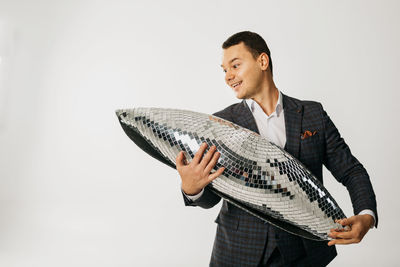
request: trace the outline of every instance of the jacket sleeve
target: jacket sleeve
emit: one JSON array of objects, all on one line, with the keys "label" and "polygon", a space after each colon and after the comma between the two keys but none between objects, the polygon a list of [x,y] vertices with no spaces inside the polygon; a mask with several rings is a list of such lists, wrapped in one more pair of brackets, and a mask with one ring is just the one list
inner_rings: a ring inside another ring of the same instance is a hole
[{"label": "jacket sleeve", "polygon": [[198,206],[207,209],[211,208],[217,204],[220,201],[221,197],[220,197],[209,190],[207,186],[206,188],[205,186],[203,194],[202,193],[201,197],[194,201],[190,200],[192,199],[187,198],[183,191],[182,192],[183,197],[185,205],[186,206]]},{"label": "jacket sleeve", "polygon": [[369,209],[373,211],[376,217],[375,226],[378,224],[378,219],[376,199],[368,173],[363,166],[352,154],[348,146],[340,135],[339,131],[323,108],[319,103],[323,122],[325,146],[323,161],[324,164],[336,179],[346,187],[349,192],[353,207],[354,215],[365,209]]}]

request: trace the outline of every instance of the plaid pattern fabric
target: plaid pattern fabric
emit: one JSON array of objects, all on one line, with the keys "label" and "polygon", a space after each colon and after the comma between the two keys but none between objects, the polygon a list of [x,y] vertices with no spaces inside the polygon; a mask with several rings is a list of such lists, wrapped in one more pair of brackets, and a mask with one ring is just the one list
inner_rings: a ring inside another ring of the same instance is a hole
[{"label": "plaid pattern fabric", "polygon": [[[322,164],[326,166],[337,180],[347,187],[351,198],[355,214],[364,209],[372,209],[378,219],[375,196],[367,172],[353,155],[320,103],[309,101],[301,101],[282,94],[287,141],[284,149],[298,159],[322,182]],[[259,266],[266,262],[276,247],[282,258],[284,266],[326,266],[336,255],[336,250],[334,246],[328,247],[326,242],[311,241],[288,233],[270,225],[223,200],[221,211],[215,221],[218,225],[211,259],[210,266]],[[235,123],[243,127],[259,133],[255,120],[244,99],[241,103],[234,104],[219,112],[214,115]],[[185,206],[199,206],[205,208],[211,208],[219,202],[220,198],[205,188],[204,194],[197,200],[193,202],[184,196]],[[300,136],[306,131],[311,131],[313,135],[303,139]]]}]

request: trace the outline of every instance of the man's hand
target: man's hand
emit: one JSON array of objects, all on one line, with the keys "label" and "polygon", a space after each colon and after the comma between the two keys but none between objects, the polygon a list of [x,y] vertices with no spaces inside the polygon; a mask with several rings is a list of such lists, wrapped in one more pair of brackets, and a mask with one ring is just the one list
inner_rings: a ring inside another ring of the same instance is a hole
[{"label": "man's hand", "polygon": [[368,214],[362,215],[356,215],[349,218],[343,219],[336,221],[343,226],[348,226],[352,229],[348,231],[338,231],[335,229],[331,229],[329,236],[335,239],[328,242],[328,246],[339,244],[346,244],[359,243],[363,238],[370,228],[374,223],[374,218]]},{"label": "man's hand", "polygon": [[203,143],[198,150],[190,164],[187,164],[183,151],[179,153],[176,159],[176,163],[177,169],[181,177],[182,183],[182,190],[188,195],[195,195],[201,192],[203,188],[220,175],[222,174],[225,168],[223,167],[219,168],[216,172],[210,174],[211,171],[216,164],[220,154],[219,152],[216,152],[216,147],[212,146],[207,153],[202,157],[207,147],[207,143]]}]

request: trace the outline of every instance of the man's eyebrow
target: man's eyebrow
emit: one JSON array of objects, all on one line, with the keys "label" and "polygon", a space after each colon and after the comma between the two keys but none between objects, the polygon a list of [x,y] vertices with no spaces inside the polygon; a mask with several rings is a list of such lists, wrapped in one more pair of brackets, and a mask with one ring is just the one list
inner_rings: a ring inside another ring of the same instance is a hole
[{"label": "man's eyebrow", "polygon": [[[234,58],[231,60],[230,60],[228,64],[229,64],[236,60],[239,60],[241,58],[236,58],[238,57]],[[221,64],[222,69],[223,67],[223,65]]]}]

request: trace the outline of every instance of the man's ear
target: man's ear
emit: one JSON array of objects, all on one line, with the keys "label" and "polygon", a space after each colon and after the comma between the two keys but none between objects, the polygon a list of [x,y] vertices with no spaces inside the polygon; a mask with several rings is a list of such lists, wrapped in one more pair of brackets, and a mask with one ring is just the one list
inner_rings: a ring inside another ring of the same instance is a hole
[{"label": "man's ear", "polygon": [[261,53],[259,56],[259,60],[260,66],[262,70],[267,70],[267,69],[269,65],[269,58],[267,54],[265,53]]}]

